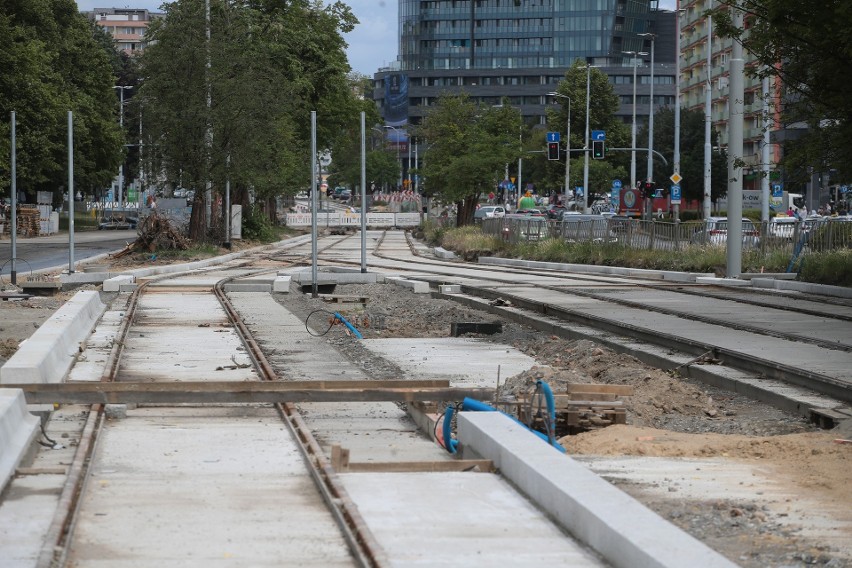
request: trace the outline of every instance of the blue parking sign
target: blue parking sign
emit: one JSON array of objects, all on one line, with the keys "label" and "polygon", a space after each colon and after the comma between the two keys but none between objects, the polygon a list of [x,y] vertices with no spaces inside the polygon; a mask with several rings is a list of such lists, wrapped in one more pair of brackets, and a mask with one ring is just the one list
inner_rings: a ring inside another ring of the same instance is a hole
[{"label": "blue parking sign", "polygon": [[772,197],[777,198],[779,198],[783,197],[783,193],[782,186],[781,184],[773,184],[772,187]]},{"label": "blue parking sign", "polygon": [[681,200],[681,187],[678,185],[671,185],[671,202],[675,204],[679,204]]}]

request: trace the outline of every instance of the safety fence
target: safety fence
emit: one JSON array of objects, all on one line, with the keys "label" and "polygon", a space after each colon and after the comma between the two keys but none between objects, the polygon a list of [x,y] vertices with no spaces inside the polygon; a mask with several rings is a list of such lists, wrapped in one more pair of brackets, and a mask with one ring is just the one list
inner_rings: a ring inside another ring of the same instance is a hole
[{"label": "safety fence", "polygon": [[[533,242],[549,238],[558,238],[568,242],[581,242],[604,243],[638,249],[663,250],[683,250],[689,247],[727,247],[728,230],[726,221],[700,221],[679,223],[618,218],[606,218],[596,215],[578,215],[571,219],[549,220],[544,217],[509,217],[483,219],[482,231],[510,243]],[[742,242],[744,250],[759,250],[766,253],[779,251],[793,255],[852,247],[852,217],[823,217],[804,221],[756,223],[747,220],[743,221]]]},{"label": "safety fence", "polygon": [[[367,212],[366,217],[366,225],[373,227],[415,227],[420,225],[422,216],[418,213],[391,213]],[[357,228],[361,226],[361,213],[357,211],[340,210],[325,212],[317,212],[316,217],[317,225],[321,227],[345,227],[349,226]],[[313,222],[312,214],[308,212],[288,213],[285,222],[287,226],[311,226]]]}]

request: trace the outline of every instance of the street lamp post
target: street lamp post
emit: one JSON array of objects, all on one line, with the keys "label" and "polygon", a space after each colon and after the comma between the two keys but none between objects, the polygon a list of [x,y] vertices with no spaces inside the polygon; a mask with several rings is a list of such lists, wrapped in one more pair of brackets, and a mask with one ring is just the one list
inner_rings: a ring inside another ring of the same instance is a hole
[{"label": "street lamp post", "polygon": [[[124,157],[122,158],[119,171],[118,190],[117,200],[119,210],[123,210],[122,202],[124,177],[123,175]],[[125,86],[117,85],[112,88],[119,89],[120,95],[120,128],[122,132],[122,136],[124,137],[123,123],[124,107],[124,90],[134,88],[131,86]]]},{"label": "street lamp post", "polygon": [[636,150],[637,124],[636,120],[637,80],[637,69],[639,60],[639,56],[644,56],[649,54],[647,52],[627,51],[623,51],[624,54],[632,55],[633,67],[633,100],[632,104],[633,108],[631,134],[632,132],[631,145],[631,188],[636,188]]},{"label": "street lamp post", "polygon": [[400,168],[399,179],[398,187],[401,188],[403,179],[402,176],[402,170],[400,158],[399,147],[399,132],[397,128],[393,126],[388,125],[384,125],[384,128],[393,130],[396,134],[396,144],[397,162]]},{"label": "street lamp post", "polygon": [[[656,34],[650,33],[637,34],[641,37],[649,37],[651,42],[650,60],[650,78],[649,111],[649,137],[648,148],[649,146],[647,165],[647,182],[653,182],[653,137],[654,115],[654,54]],[[645,197],[648,201],[646,206],[650,207],[650,197]]]},{"label": "street lamp post", "polygon": [[568,114],[566,134],[566,159],[565,176],[563,196],[563,205],[567,205],[568,199],[568,194],[570,186],[570,146],[571,124],[571,101],[570,97],[555,92],[551,92],[547,95],[559,98],[563,98],[568,100]]},{"label": "street lamp post", "polygon": [[584,180],[583,184],[584,200],[584,206],[583,210],[587,215],[589,211],[589,127],[590,101],[590,73],[591,65],[587,63],[586,106],[586,118],[584,144]]}]

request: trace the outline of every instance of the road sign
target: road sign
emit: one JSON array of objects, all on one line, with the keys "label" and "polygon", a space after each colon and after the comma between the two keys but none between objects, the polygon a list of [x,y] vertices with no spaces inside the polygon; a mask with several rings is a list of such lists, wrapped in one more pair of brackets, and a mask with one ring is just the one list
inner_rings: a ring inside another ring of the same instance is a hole
[{"label": "road sign", "polygon": [[671,185],[671,204],[681,204],[681,187],[678,185]]},{"label": "road sign", "polygon": [[599,130],[593,130],[591,134],[591,139],[594,140],[598,140],[605,141],[606,137],[605,136],[605,131]]},{"label": "road sign", "polygon": [[772,187],[772,197],[775,198],[779,198],[783,197],[782,185],[780,184],[773,184]]},{"label": "road sign", "polygon": [[547,137],[547,142],[560,142],[560,133],[558,132],[548,132],[546,133]]},{"label": "road sign", "polygon": [[622,181],[617,179],[616,179],[612,181],[612,187],[615,189],[621,189],[622,187]]},{"label": "road sign", "polygon": [[842,185],[840,188],[840,190],[842,194],[846,194],[848,190],[848,186],[846,185]]},{"label": "road sign", "polygon": [[675,184],[679,184],[682,179],[683,179],[681,175],[679,173],[675,172],[670,176],[670,180]]}]

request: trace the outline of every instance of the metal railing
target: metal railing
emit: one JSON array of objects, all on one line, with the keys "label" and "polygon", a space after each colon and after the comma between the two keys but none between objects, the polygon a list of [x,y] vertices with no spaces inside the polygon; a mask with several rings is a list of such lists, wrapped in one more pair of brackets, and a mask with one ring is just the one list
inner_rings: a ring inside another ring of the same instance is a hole
[{"label": "metal railing", "polygon": [[[578,219],[549,220],[544,217],[505,218],[491,218],[482,220],[482,231],[510,243],[535,242],[550,238],[557,238],[569,242],[587,242],[653,250],[684,250],[689,247],[723,247],[727,245],[727,227],[710,225],[702,221],[676,223],[664,221],[615,218],[594,218],[590,215],[577,215]],[[764,253],[780,251],[791,255],[847,248],[852,248],[852,217],[832,218],[828,217],[802,221],[778,223],[774,222],[753,224],[745,220],[742,236],[744,250],[758,250]]]}]

